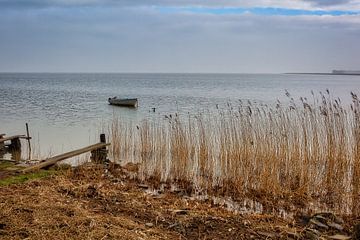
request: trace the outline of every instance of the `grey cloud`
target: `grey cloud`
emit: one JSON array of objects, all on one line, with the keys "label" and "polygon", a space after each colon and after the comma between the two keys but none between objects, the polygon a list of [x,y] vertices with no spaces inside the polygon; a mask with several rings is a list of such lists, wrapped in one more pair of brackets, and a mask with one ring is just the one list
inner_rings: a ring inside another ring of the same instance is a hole
[{"label": "grey cloud", "polygon": [[[4,8],[36,8],[59,7],[68,7],[85,6],[89,7],[94,6],[140,6],[145,5],[147,6],[163,4],[168,5],[173,5],[182,1],[172,1],[170,2],[165,0],[145,1],[117,0],[0,0],[0,6]],[[183,1],[184,4],[189,3],[194,3],[194,1]]]},{"label": "grey cloud", "polygon": [[283,2],[276,0],[271,1],[259,0],[246,1],[244,0],[224,0],[220,1],[216,0],[0,0],[0,9],[16,9],[51,8],[85,7],[99,7],[97,6],[106,7],[140,7],[163,6],[179,6],[183,7],[190,6],[215,7],[279,7],[283,6],[287,7],[291,6],[296,7],[296,4],[303,2],[307,2],[315,6],[328,6],[345,5],[353,3],[358,4],[358,0],[301,0],[294,2],[291,0],[284,0]]},{"label": "grey cloud", "polygon": [[175,14],[158,14],[144,9],[130,11],[123,9],[101,9],[85,11],[55,11],[49,10],[50,14],[41,13],[33,15],[14,12],[0,15],[0,31],[3,35],[0,39],[0,71],[65,71],[76,72],[80,71],[125,72],[275,72],[298,71],[319,71],[336,66],[347,68],[356,68],[359,64],[360,47],[358,43],[360,32],[359,17],[355,16],[345,17],[354,19],[354,23],[345,22],[341,23],[335,21],[340,17],[298,17],[258,16],[249,14],[226,16],[183,13]]},{"label": "grey cloud", "polygon": [[352,0],[303,0],[303,1],[312,3],[313,4],[317,6],[325,6],[342,5],[347,4],[353,2]]},{"label": "grey cloud", "polygon": [[104,4],[108,4],[114,1],[110,1],[106,0],[101,1],[93,0],[72,0],[74,1],[68,0],[0,0],[0,7],[3,8],[13,8],[17,9],[28,8],[39,8],[56,7],[77,6],[87,6]]},{"label": "grey cloud", "polygon": [[[228,7],[243,6],[248,7],[255,6],[259,7],[260,6],[268,7],[277,6],[276,1],[272,2],[260,0],[254,0],[250,2],[246,1],[232,0],[224,0],[220,1],[216,0],[0,0],[0,9],[9,8],[18,9],[37,8],[60,7],[83,7],[106,6],[114,7],[147,6],[196,6],[211,7],[215,6],[220,7]],[[290,0],[284,0],[287,1],[292,1]]]}]

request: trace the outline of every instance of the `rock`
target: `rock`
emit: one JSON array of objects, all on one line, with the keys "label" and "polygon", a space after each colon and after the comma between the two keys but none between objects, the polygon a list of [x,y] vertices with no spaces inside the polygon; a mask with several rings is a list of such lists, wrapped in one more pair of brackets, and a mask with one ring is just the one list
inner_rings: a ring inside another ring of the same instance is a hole
[{"label": "rock", "polygon": [[313,218],[310,220],[310,224],[311,223],[316,226],[321,228],[328,229],[329,227],[328,226]]},{"label": "rock", "polygon": [[329,222],[326,224],[330,227],[339,231],[341,231],[345,228],[344,227],[337,223],[333,222]]},{"label": "rock", "polygon": [[148,185],[144,184],[138,184],[138,187],[143,189],[147,189],[150,187]]},{"label": "rock", "polygon": [[337,234],[335,235],[327,237],[330,239],[339,240],[346,240],[351,239],[351,237],[343,235]]},{"label": "rock", "polygon": [[320,222],[324,224],[326,224],[327,221],[332,219],[333,218],[328,218],[322,215],[315,215],[311,218],[314,219],[315,219]]},{"label": "rock", "polygon": [[172,211],[176,214],[180,215],[184,215],[188,214],[188,210],[184,209],[180,209],[178,210],[177,210]]},{"label": "rock", "polygon": [[321,212],[323,213],[318,213],[313,215],[312,218],[316,218],[323,223],[330,222],[334,222],[339,224],[343,224],[344,223],[343,219],[330,212]]},{"label": "rock", "polygon": [[155,225],[152,223],[145,223],[145,226],[148,227],[153,227]]}]

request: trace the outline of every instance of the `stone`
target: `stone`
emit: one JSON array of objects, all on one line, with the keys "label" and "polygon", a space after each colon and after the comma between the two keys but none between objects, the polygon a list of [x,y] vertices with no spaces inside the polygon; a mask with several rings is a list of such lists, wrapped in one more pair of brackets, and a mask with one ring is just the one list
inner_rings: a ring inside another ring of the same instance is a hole
[{"label": "stone", "polygon": [[344,227],[337,223],[333,222],[328,222],[327,225],[332,228],[337,230],[341,231],[345,228]]},{"label": "stone", "polygon": [[188,214],[188,210],[184,209],[180,209],[178,210],[177,210],[172,211],[176,214],[180,215],[184,215]]},{"label": "stone", "polygon": [[138,184],[138,187],[143,189],[147,189],[150,187],[148,185],[144,184]]},{"label": "stone", "polygon": [[329,236],[328,237],[329,239],[340,240],[345,240],[352,239],[350,238],[352,237],[339,234],[335,234],[337,235]]},{"label": "stone", "polygon": [[145,223],[145,226],[148,227],[153,227],[155,225],[152,223]]},{"label": "stone", "polygon": [[313,219],[310,220],[310,224],[311,223],[316,226],[321,228],[328,229],[329,227],[328,226],[313,218]]}]

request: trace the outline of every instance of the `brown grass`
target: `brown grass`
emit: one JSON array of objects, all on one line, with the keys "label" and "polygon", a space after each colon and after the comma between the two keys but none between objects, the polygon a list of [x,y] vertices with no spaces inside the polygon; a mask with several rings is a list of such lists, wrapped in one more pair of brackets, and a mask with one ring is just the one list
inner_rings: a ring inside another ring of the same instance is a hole
[{"label": "brown grass", "polygon": [[[39,179],[20,184],[5,186],[0,186],[0,239],[145,239],[270,239],[307,239],[307,229],[312,226],[304,216],[299,216],[293,219],[284,219],[270,214],[238,214],[227,210],[209,201],[198,201],[190,198],[186,198],[170,190],[165,190],[161,193],[156,195],[147,194],[140,186],[136,180],[130,180],[124,169],[116,166],[111,166],[110,171],[113,177],[105,175],[103,166],[90,164],[53,175],[47,178]],[[351,236],[354,223],[353,219],[345,219],[344,230],[339,232],[333,229],[324,229],[319,233],[319,237],[330,236],[339,233]]]},{"label": "brown grass", "polygon": [[360,107],[359,100],[355,94],[352,95],[353,103],[348,106],[342,104],[340,99],[333,99],[328,91],[310,100],[302,98],[298,101],[293,100],[289,94],[289,103],[279,103],[271,106],[240,102],[237,106],[229,104],[226,109],[190,116],[169,115],[162,121],[145,120],[138,126],[114,120],[110,129],[113,159],[128,162],[140,163],[139,179],[154,179],[160,182],[184,183],[191,186],[193,192],[204,192],[208,194],[230,196],[237,200],[248,196],[274,201],[286,200],[301,205],[306,210],[330,210],[360,216]]}]

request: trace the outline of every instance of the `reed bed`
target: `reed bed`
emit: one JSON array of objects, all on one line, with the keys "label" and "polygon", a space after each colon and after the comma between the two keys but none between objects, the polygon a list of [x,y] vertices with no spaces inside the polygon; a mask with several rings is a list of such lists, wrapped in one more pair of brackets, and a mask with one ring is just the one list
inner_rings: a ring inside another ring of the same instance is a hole
[{"label": "reed bed", "polygon": [[228,196],[238,200],[247,197],[271,199],[275,202],[281,200],[301,203],[304,208],[316,208],[320,210],[332,210],[340,213],[360,215],[360,103],[358,97],[352,93],[352,103],[348,105],[341,103],[340,99],[333,99],[328,91],[314,96],[311,100],[304,98],[293,100],[288,92],[289,101],[285,103],[279,101],[271,106],[239,101],[235,104],[230,104],[224,109],[200,113],[196,116],[186,115],[169,115],[160,121],[146,120],[137,125],[114,119],[109,129],[112,146],[111,153],[114,159],[120,161],[124,164],[128,162],[139,163],[139,171],[137,177],[142,180],[155,180],[159,182],[176,183],[191,187],[194,193]]}]

